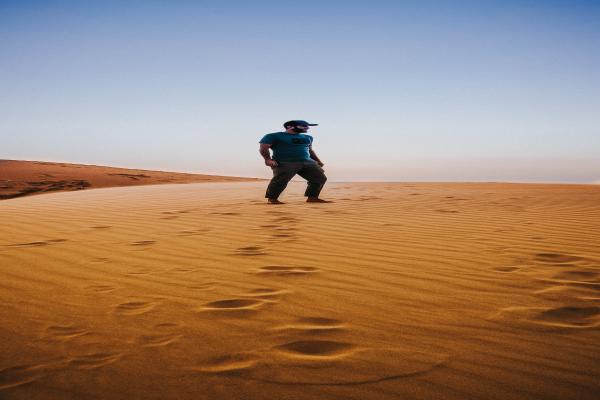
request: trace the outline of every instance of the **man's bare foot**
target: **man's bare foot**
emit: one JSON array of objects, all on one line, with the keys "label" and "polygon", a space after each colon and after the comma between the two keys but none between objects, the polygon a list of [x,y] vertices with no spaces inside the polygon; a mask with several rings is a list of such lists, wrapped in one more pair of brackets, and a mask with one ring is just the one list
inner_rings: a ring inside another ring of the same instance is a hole
[{"label": "man's bare foot", "polygon": [[268,200],[268,204],[286,204],[282,202],[277,199],[273,199],[269,198]]},{"label": "man's bare foot", "polygon": [[306,202],[315,203],[332,203],[332,201],[330,201],[318,198],[312,197],[308,197],[306,201]]}]

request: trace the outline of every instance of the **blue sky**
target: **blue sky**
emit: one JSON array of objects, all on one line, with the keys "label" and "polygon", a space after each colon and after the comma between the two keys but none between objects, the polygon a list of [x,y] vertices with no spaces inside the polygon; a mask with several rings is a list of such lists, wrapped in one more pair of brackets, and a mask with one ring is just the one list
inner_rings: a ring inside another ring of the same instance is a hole
[{"label": "blue sky", "polygon": [[279,131],[284,121],[297,118],[321,124],[310,131],[331,180],[485,180],[590,182],[600,180],[600,4],[596,1],[268,1],[0,1],[0,158],[58,161],[219,174],[268,177],[270,172],[257,153],[258,141],[265,133]]}]

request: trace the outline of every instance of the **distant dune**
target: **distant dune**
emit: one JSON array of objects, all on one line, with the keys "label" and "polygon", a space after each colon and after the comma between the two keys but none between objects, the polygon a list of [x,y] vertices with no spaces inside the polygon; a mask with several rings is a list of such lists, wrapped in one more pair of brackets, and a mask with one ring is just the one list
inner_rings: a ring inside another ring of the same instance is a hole
[{"label": "distant dune", "polygon": [[92,165],[33,161],[0,160],[0,199],[6,199],[57,191],[70,191],[94,188],[181,183],[216,182],[228,181],[232,182],[257,181],[262,179],[211,175],[169,172],[120,168]]}]

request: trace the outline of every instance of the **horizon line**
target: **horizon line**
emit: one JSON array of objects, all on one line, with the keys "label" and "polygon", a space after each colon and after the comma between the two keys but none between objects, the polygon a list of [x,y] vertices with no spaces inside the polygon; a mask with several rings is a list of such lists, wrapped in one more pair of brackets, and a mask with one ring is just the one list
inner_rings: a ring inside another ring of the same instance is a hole
[{"label": "horizon line", "polygon": [[[594,181],[581,181],[526,178],[520,179],[509,179],[505,180],[492,178],[488,179],[478,179],[466,180],[458,178],[450,180],[442,178],[406,178],[404,179],[382,179],[368,180],[364,179],[352,180],[330,180],[329,183],[421,183],[428,184],[443,183],[466,184],[472,183],[489,184],[534,184],[589,185],[593,186],[600,185],[600,180]],[[0,158],[0,161],[35,162],[46,162],[58,164],[64,164],[81,165],[93,167],[99,167],[125,169],[159,172],[202,175],[239,178],[247,178],[261,180],[268,180],[271,178],[263,178],[254,176],[234,175],[219,175],[212,173],[181,171],[140,168],[114,166],[110,165],[88,164],[80,162],[64,161],[32,160]],[[292,182],[298,181],[303,182],[298,179],[293,179]]]}]

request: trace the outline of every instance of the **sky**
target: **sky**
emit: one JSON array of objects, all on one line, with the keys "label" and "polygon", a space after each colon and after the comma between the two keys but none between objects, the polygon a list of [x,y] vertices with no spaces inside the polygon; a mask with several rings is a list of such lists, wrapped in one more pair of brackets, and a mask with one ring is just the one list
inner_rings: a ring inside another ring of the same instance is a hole
[{"label": "sky", "polygon": [[331,181],[465,181],[600,182],[600,1],[402,1],[398,0],[210,1],[57,1],[0,0],[0,158],[67,162],[174,171],[268,178],[272,174],[258,153],[258,142],[264,134],[283,130],[282,122],[297,118],[320,124],[309,131],[314,138],[313,148],[325,164],[325,171]]}]

